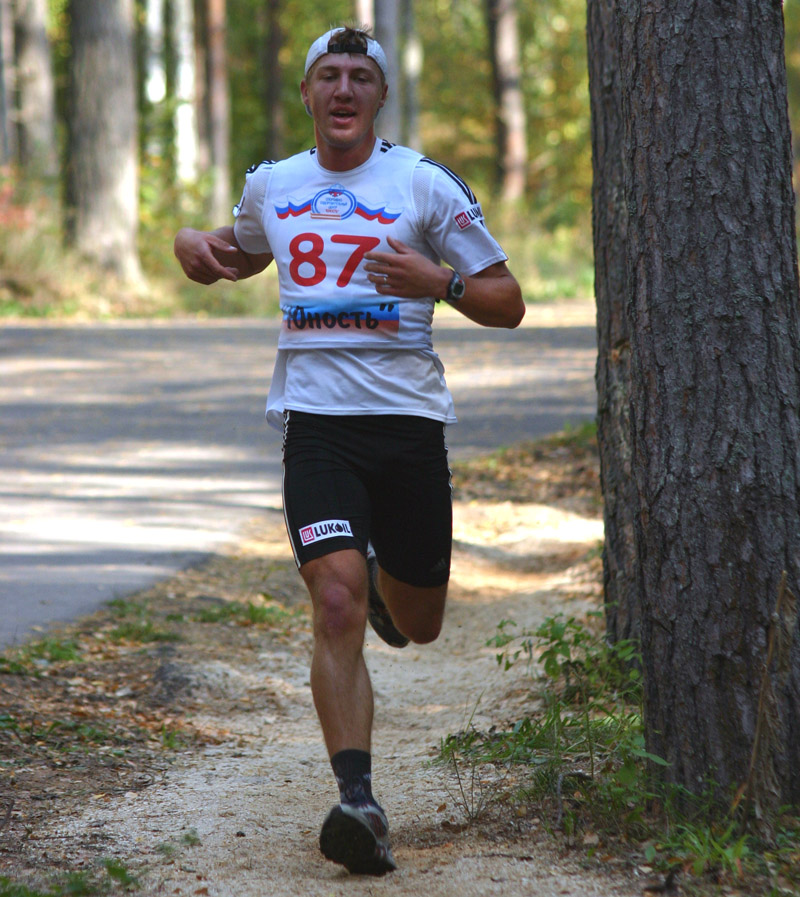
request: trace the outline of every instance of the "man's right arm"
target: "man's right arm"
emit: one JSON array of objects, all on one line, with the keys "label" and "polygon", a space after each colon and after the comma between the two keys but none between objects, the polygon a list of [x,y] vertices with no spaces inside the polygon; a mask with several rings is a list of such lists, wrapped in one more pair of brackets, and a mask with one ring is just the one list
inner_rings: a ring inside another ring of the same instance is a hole
[{"label": "man's right arm", "polygon": [[196,282],[204,284],[212,284],[221,279],[235,281],[249,277],[264,270],[274,258],[270,253],[256,254],[247,253],[241,248],[236,240],[232,225],[227,225],[210,232],[200,231],[190,228],[182,228],[175,237],[174,246],[174,253],[187,277]]}]

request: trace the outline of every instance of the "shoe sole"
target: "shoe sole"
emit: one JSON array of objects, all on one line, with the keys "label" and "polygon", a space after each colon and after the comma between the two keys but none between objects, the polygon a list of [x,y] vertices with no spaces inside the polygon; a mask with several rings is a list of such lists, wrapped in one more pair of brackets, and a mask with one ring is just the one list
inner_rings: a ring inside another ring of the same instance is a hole
[{"label": "shoe sole", "polygon": [[380,876],[395,870],[396,866],[390,856],[382,856],[377,852],[378,846],[376,838],[367,826],[345,813],[338,807],[334,807],[325,821],[320,836],[320,849],[326,858],[344,866],[350,873]]}]

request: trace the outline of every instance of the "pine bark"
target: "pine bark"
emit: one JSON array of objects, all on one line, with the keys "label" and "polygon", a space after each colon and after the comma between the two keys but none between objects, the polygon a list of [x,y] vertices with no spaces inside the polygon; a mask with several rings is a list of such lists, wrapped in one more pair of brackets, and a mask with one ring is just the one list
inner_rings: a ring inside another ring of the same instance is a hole
[{"label": "pine bark", "polygon": [[604,510],[604,597],[607,635],[612,642],[639,639],[641,614],[635,573],[634,524],[636,497],[631,464],[630,397],[630,338],[627,305],[629,299],[626,264],[627,209],[624,197],[622,93],[613,0],[587,0],[587,42],[591,116],[593,174],[592,207],[598,347],[596,378],[598,401],[597,425]]},{"label": "pine bark", "polygon": [[134,59],[133,0],[70,0],[71,44],[68,184],[67,201],[68,208],[67,233],[69,242],[85,257],[128,281],[138,281],[141,276],[136,245],[138,224],[137,119]]},{"label": "pine bark", "polygon": [[[746,780],[754,738],[771,621],[783,570],[793,595],[800,595],[800,334],[797,263],[781,3],[772,0],[618,0],[618,19],[625,132],[625,191],[628,209],[627,267],[630,292],[633,469],[637,493],[635,540],[641,598],[647,748],[668,760],[667,778],[695,792],[715,782],[723,795]],[[769,671],[776,702],[769,765],[779,801],[798,804],[800,795],[800,648],[795,625],[783,668]]]}]

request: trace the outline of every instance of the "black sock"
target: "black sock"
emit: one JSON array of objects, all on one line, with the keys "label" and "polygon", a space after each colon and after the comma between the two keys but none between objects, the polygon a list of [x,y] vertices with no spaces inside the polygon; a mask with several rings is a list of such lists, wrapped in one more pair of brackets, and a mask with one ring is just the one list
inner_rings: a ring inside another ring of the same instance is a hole
[{"label": "black sock", "polygon": [[331,765],[339,787],[341,804],[362,805],[368,803],[376,803],[372,794],[371,781],[371,756],[369,752],[356,749],[345,749],[335,754],[331,759]]}]

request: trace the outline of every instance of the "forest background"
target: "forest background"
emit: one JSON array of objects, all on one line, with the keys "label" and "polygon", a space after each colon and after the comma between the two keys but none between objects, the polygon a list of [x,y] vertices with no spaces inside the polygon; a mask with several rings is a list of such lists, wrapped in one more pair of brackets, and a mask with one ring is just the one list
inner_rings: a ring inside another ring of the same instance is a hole
[{"label": "forest background", "polygon": [[[171,253],[173,234],[183,223],[203,228],[226,223],[213,216],[237,200],[247,167],[265,158],[279,158],[310,146],[314,137],[297,90],[309,42],[331,24],[358,19],[364,5],[347,0],[260,0],[194,1],[195,31],[200,30],[210,7],[224,14],[225,86],[228,119],[222,124],[223,198],[214,205],[214,168],[201,160],[190,178],[182,170],[175,143],[180,99],[179,49],[170,17],[181,4],[156,2],[164,17],[159,57],[154,64],[152,20],[153,0],[131,3],[135,32],[139,196],[136,249],[143,276],[134,282],[114,276],[70,245],[64,207],[71,150],[68,127],[71,58],[70,0],[47,0],[47,28],[55,86],[55,165],[47,171],[21,163],[13,139],[4,141],[0,179],[0,316],[86,316],[200,314],[268,314],[276,310],[277,293],[274,273],[242,285],[201,288],[182,279]],[[491,227],[505,247],[528,302],[593,297],[591,213],[591,143],[585,31],[586,0],[544,0],[538,4],[506,3],[514,12],[525,143],[523,190],[516,198],[503,197],[503,165],[488,13],[491,0],[403,0],[399,50],[415,69],[413,111],[406,110],[404,141],[450,166],[467,180],[481,199]],[[784,7],[790,113],[793,135],[800,135],[800,0],[786,0]],[[10,122],[13,127],[13,47],[4,52]],[[29,0],[0,0],[6,19]],[[203,51],[203,42],[195,35],[194,52]]]}]

